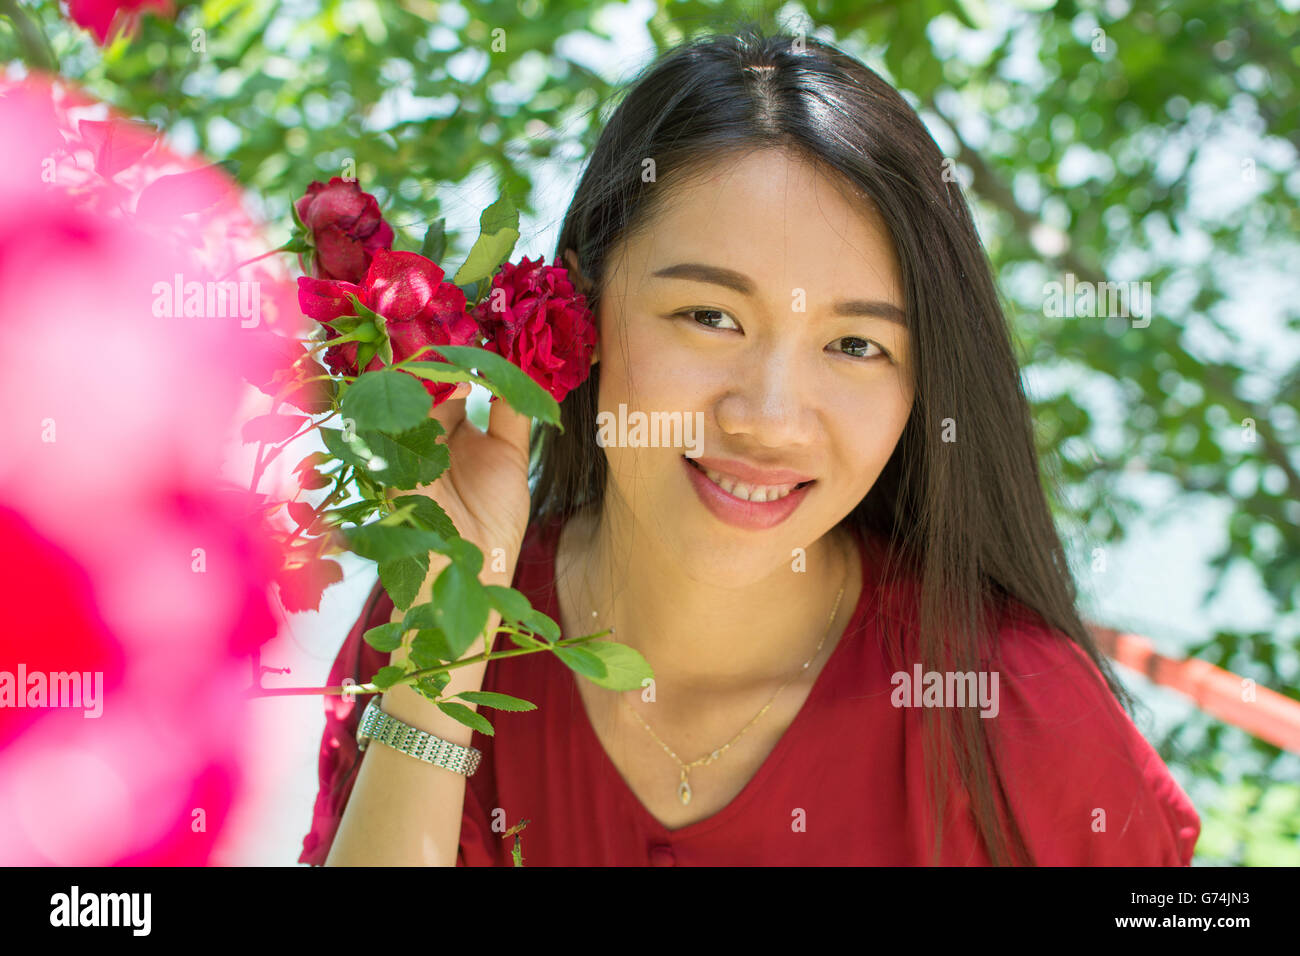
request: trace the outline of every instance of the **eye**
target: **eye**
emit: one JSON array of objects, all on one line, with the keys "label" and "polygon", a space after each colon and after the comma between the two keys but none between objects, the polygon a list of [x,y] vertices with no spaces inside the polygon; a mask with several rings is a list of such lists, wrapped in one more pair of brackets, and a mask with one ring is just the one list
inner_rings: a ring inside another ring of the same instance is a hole
[{"label": "eye", "polygon": [[[866,360],[879,357],[890,358],[889,353],[875,341],[853,336],[845,336],[834,341],[841,343],[852,343],[843,350],[852,357]],[[874,352],[866,351],[874,348]]]},{"label": "eye", "polygon": [[701,321],[693,317],[699,315],[720,316],[730,320],[737,329],[738,327],[734,319],[727,313],[721,310],[706,308],[691,309],[683,310],[674,314],[680,316],[691,317],[694,322],[707,328],[719,329],[723,327],[715,323],[716,320]]}]

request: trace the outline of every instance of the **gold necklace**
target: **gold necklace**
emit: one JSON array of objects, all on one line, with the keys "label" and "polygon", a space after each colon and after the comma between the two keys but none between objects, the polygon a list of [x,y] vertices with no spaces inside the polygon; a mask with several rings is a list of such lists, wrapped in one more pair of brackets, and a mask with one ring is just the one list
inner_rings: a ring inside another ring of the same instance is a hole
[{"label": "gold necklace", "polygon": [[[678,797],[683,806],[688,805],[693,794],[688,782],[689,770],[697,766],[706,766],[716,760],[768,711],[778,695],[816,659],[832,628],[845,588],[841,585],[831,612],[826,631],[813,654],[790,679],[786,681],[750,722],[730,741],[707,756],[685,764],[677,756],[674,751],[657,736],[647,722],[631,706],[625,697],[621,698],[628,709],[641,723],[651,735],[677,763],[680,769],[680,778],[678,786]],[[848,569],[852,566],[850,561],[846,568],[846,578]]]}]

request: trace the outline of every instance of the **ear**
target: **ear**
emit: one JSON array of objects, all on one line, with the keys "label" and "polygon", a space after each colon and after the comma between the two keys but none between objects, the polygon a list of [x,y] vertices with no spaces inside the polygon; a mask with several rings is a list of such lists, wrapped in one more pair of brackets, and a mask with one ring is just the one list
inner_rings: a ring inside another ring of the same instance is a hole
[{"label": "ear", "polygon": [[568,273],[576,288],[585,295],[590,295],[592,291],[592,283],[581,270],[576,253],[573,248],[565,249],[564,258]]}]

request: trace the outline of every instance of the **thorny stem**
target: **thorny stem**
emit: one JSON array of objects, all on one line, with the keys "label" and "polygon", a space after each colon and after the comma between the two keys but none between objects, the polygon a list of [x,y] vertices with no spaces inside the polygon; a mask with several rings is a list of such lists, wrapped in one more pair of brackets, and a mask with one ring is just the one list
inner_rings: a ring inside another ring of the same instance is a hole
[{"label": "thorny stem", "polygon": [[[585,644],[614,632],[610,628],[587,636],[566,640],[555,644],[547,643],[537,648],[521,648],[495,653],[485,651],[478,655],[435,667],[414,671],[405,675],[387,689],[402,684],[410,684],[422,677],[492,660],[506,659],[553,649],[557,647],[569,647]],[[245,696],[251,697],[317,694],[331,695],[383,693],[374,683],[356,685],[315,688],[282,688],[250,690]],[[510,627],[498,627],[497,633],[507,633],[526,634],[521,630]]]},{"label": "thorny stem", "polygon": [[283,251],[294,251],[285,247],[279,247],[239,263],[222,276],[216,281],[223,281],[245,266],[249,265]]}]

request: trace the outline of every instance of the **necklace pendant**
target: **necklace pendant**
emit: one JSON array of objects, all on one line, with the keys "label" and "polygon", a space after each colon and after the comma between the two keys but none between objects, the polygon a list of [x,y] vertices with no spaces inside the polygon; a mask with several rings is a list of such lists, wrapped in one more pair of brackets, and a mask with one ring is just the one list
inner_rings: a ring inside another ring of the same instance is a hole
[{"label": "necklace pendant", "polygon": [[692,794],[691,790],[687,781],[684,778],[680,783],[678,789],[678,796],[681,802],[684,806],[689,804]]}]

